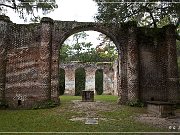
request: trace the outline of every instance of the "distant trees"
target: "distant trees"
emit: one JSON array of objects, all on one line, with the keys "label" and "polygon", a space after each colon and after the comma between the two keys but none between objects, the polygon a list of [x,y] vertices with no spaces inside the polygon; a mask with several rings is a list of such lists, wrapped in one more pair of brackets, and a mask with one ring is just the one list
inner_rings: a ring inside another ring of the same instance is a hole
[{"label": "distant trees", "polygon": [[60,61],[63,62],[77,61],[86,62],[102,62],[106,61],[107,62],[111,62],[117,59],[117,52],[116,47],[110,39],[106,39],[108,38],[103,34],[100,34],[99,39],[103,39],[100,45],[96,47],[90,42],[85,42],[86,39],[88,35],[84,32],[80,32],[73,35],[73,39],[74,43],[71,45],[67,45],[69,44],[65,42],[62,46],[62,47],[60,51]]}]

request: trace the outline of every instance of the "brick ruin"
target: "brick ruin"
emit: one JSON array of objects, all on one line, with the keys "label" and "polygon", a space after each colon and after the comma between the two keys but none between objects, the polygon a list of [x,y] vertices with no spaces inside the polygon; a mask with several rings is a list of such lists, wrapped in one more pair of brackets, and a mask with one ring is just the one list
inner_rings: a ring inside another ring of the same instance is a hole
[{"label": "brick ruin", "polygon": [[63,94],[70,95],[75,95],[75,71],[79,68],[83,68],[85,71],[85,90],[94,91],[94,93],[96,93],[95,86],[95,74],[97,70],[101,69],[103,73],[103,94],[118,95],[117,88],[117,66],[116,62],[114,62],[113,66],[111,62],[95,63],[82,63],[73,62],[69,63],[63,63],[58,66],[65,71],[65,93]]},{"label": "brick ruin", "polygon": [[122,24],[106,24],[91,22],[61,21],[56,21],[49,18],[42,18],[41,23],[27,24],[16,24],[10,21],[10,19],[6,16],[0,16],[0,102],[6,102],[9,106],[9,108],[31,108],[38,103],[42,103],[50,100],[59,103],[58,82],[59,60],[58,61],[59,51],[63,42],[71,35],[77,32],[89,30],[92,30],[100,32],[111,38],[118,50],[119,59],[118,57],[117,86],[118,96],[120,97],[118,103],[123,104],[133,101],[140,100],[144,102],[149,100],[164,101],[170,101],[174,102],[178,101],[178,74],[176,50],[175,25],[170,25],[160,28],[152,29],[154,28],[137,27],[136,22],[130,22]]}]

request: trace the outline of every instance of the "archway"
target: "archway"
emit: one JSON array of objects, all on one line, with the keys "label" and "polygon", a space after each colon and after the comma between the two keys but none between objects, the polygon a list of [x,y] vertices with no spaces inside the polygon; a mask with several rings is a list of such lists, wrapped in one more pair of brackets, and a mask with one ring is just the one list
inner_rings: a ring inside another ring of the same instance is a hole
[{"label": "archway", "polygon": [[[96,92],[98,95],[103,93],[103,72],[102,74],[100,69],[96,73],[96,77],[95,76],[95,71],[98,69],[108,68],[109,69],[114,65],[115,59],[117,62],[117,55],[118,57],[117,48],[115,45],[112,40],[111,40],[102,33],[95,31],[85,31],[77,33],[76,33],[67,38],[61,46],[60,45],[61,48],[59,56],[60,57],[59,62],[59,66],[65,69],[66,70],[67,78],[68,76],[67,82],[70,82],[71,79],[71,86],[68,84],[71,88],[67,88],[72,90],[67,90],[66,92],[67,94],[76,95],[80,95],[76,93],[78,92],[74,92],[72,91],[76,91],[72,89],[77,89],[77,80],[79,79],[72,74],[76,74],[75,68],[84,67],[86,71],[87,69],[86,80],[86,89],[84,86],[83,90],[93,90],[95,93],[96,87],[98,90],[98,92]],[[77,38],[82,36],[84,38],[86,35],[91,34],[90,37],[92,34],[90,33],[96,34],[96,39],[99,38],[99,42],[98,43],[94,42],[91,43],[92,38],[91,40],[86,39],[86,42],[82,41],[83,42],[73,43],[72,44],[73,40],[71,40],[75,38],[79,41],[83,39],[79,38],[81,39]],[[106,90],[106,94],[110,94],[114,95],[112,88],[107,91]],[[106,82],[108,81],[109,77],[105,77],[106,84],[105,82],[106,86],[110,84]],[[97,77],[98,75],[100,80],[100,85],[96,78]],[[75,81],[75,84],[73,84],[73,77]],[[76,50],[77,46],[74,45],[78,45],[78,49],[80,50]],[[110,71],[110,70],[107,70],[107,72]],[[75,48],[74,50],[71,48]],[[108,72],[107,75],[105,76],[108,76]],[[67,72],[72,72],[70,73]],[[96,84],[95,82],[96,79]]]}]

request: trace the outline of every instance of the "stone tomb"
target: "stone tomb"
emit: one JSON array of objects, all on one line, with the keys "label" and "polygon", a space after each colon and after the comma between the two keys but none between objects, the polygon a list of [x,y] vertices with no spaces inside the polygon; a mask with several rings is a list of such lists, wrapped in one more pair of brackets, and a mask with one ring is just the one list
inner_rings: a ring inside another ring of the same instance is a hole
[{"label": "stone tomb", "polygon": [[176,104],[168,102],[156,101],[148,101],[147,103],[147,107],[148,113],[153,114],[158,117],[165,117],[174,116],[175,114],[174,109],[175,111],[174,106]]},{"label": "stone tomb", "polygon": [[82,101],[85,102],[93,102],[94,100],[94,91],[84,90],[82,92]]}]

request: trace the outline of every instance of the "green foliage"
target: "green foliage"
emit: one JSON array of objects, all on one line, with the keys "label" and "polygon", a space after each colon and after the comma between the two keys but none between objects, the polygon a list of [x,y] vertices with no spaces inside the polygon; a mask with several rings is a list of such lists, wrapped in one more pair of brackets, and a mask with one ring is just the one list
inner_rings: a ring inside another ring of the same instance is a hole
[{"label": "green foliage", "polygon": [[133,100],[135,101],[130,101],[126,104],[129,106],[134,107],[144,107],[144,103],[139,100]]},{"label": "green foliage", "polygon": [[143,0],[139,2],[134,2],[134,0],[130,0],[127,2],[126,3],[122,0],[116,0],[114,4],[113,1],[105,0],[101,0],[101,2],[98,1],[100,0],[95,0],[93,1],[97,2],[98,8],[98,13],[95,18],[99,21],[102,22],[116,22],[114,23],[120,22],[124,22],[132,20],[138,21],[138,22],[143,24],[144,25],[150,25],[148,26],[157,25],[153,23],[157,23],[168,16],[170,21],[176,23],[180,15],[180,3],[174,3],[179,1],[177,0],[173,0],[170,2],[160,1],[162,0],[149,1]]},{"label": "green foliage", "polygon": [[59,91],[60,95],[63,95],[65,90],[65,70],[60,68],[59,73]]},{"label": "green foliage", "polygon": [[101,70],[97,70],[95,74],[95,88],[97,95],[101,95],[103,92],[103,70],[99,69]]},{"label": "green foliage", "polygon": [[40,102],[33,106],[33,109],[42,109],[53,108],[59,105],[53,101],[49,100],[49,101]]},{"label": "green foliage", "polygon": [[111,61],[111,62],[117,59],[118,55],[117,52],[116,47],[110,39],[103,34],[100,34],[99,41],[101,37],[103,40],[101,44],[95,48],[93,48],[93,44],[90,42],[85,42],[86,39],[88,35],[83,31],[84,32],[80,32],[73,35],[73,42],[75,42],[71,45],[65,41],[65,42],[62,46],[61,50],[60,51],[60,62],[67,63],[65,62],[75,61],[79,61],[84,63],[89,62],[98,62]]},{"label": "green foliage", "polygon": [[7,8],[11,8],[12,9],[20,15],[18,16],[26,21],[27,17],[27,15],[31,15],[30,16],[31,21],[36,22],[40,20],[40,16],[34,14],[37,12],[40,10],[41,10],[43,14],[47,14],[52,11],[59,6],[56,4],[56,0],[30,0],[26,1],[22,0],[1,0],[0,7],[0,12],[4,14],[8,13],[7,12]]},{"label": "green foliage", "polygon": [[4,101],[1,101],[0,99],[0,109],[4,108],[2,109],[7,108],[8,108],[8,104]]},{"label": "green foliage", "polygon": [[82,90],[85,90],[85,79],[86,81],[85,77],[86,73],[85,75],[85,70],[82,68],[78,68],[77,70],[76,68],[75,75],[75,96],[83,95],[82,94]]}]

